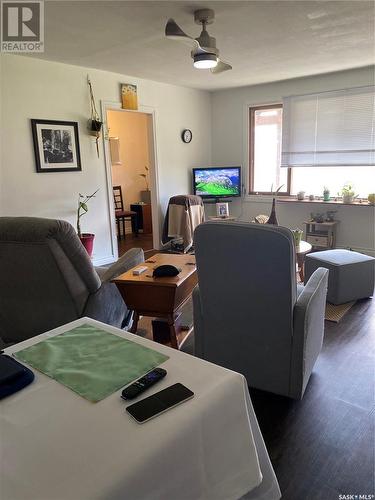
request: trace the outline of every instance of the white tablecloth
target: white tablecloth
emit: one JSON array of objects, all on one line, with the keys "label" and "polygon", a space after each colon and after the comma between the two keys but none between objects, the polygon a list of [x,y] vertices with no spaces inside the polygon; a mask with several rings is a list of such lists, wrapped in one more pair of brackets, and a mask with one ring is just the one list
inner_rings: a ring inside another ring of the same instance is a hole
[{"label": "white tablecloth", "polygon": [[121,390],[98,403],[90,403],[59,383],[34,370],[36,377],[31,385],[0,402],[1,463],[0,496],[2,500],[95,500],[149,500],[228,500],[242,497],[269,500],[280,498],[280,492],[256,420],[244,378],[238,374],[177,351],[87,318],[83,318],[7,349],[7,355],[44,339],[85,323],[95,324],[101,328],[166,353],[171,358],[162,365],[169,374],[145,394],[149,395],[177,382],[181,382],[196,393],[193,399],[142,425],[135,422],[125,411],[126,403],[120,398]]}]

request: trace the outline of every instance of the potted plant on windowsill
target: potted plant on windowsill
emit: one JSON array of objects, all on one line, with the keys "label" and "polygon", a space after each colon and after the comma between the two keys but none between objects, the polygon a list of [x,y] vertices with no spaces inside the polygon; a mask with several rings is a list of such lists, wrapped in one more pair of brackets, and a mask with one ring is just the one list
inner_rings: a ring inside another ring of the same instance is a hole
[{"label": "potted plant on windowsill", "polygon": [[83,195],[79,193],[78,201],[77,216],[77,233],[80,240],[91,258],[93,251],[93,246],[95,235],[91,233],[81,233],[81,219],[88,211],[88,207],[87,203],[94,197],[98,190],[96,190],[93,194],[89,195]]},{"label": "potted plant on windowsill", "polygon": [[355,195],[355,192],[352,185],[350,184],[345,184],[341,190],[342,191],[338,193],[342,198],[342,202],[345,204],[349,204],[353,203],[354,199],[358,197],[358,195]]}]

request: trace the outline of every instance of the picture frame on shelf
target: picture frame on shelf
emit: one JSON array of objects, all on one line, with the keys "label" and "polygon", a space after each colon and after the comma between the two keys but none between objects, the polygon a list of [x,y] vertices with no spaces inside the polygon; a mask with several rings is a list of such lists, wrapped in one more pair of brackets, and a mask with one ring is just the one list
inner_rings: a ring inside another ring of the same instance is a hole
[{"label": "picture frame on shelf", "polygon": [[53,120],[31,119],[32,133],[36,166],[36,173],[42,173],[76,171],[82,171],[81,163],[78,128],[78,122]]},{"label": "picture frame on shelf", "polygon": [[220,203],[216,203],[216,211],[217,217],[225,218],[229,217],[229,208],[228,203],[222,202],[218,202]]}]

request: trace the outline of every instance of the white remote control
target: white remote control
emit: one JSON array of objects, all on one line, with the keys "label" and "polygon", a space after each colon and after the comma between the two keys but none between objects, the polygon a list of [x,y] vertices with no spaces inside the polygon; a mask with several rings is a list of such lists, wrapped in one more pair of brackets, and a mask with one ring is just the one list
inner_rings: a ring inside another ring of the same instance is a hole
[{"label": "white remote control", "polygon": [[133,275],[139,275],[148,270],[148,267],[144,266],[140,266],[142,267],[139,267],[133,270]]}]

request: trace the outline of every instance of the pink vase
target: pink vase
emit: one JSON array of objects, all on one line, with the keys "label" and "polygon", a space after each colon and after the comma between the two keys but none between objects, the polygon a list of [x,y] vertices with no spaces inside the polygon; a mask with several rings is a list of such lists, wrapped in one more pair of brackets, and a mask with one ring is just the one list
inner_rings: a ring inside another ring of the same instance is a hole
[{"label": "pink vase", "polygon": [[95,235],[90,233],[82,233],[80,237],[81,242],[90,257],[92,256],[93,251],[93,247]]}]

